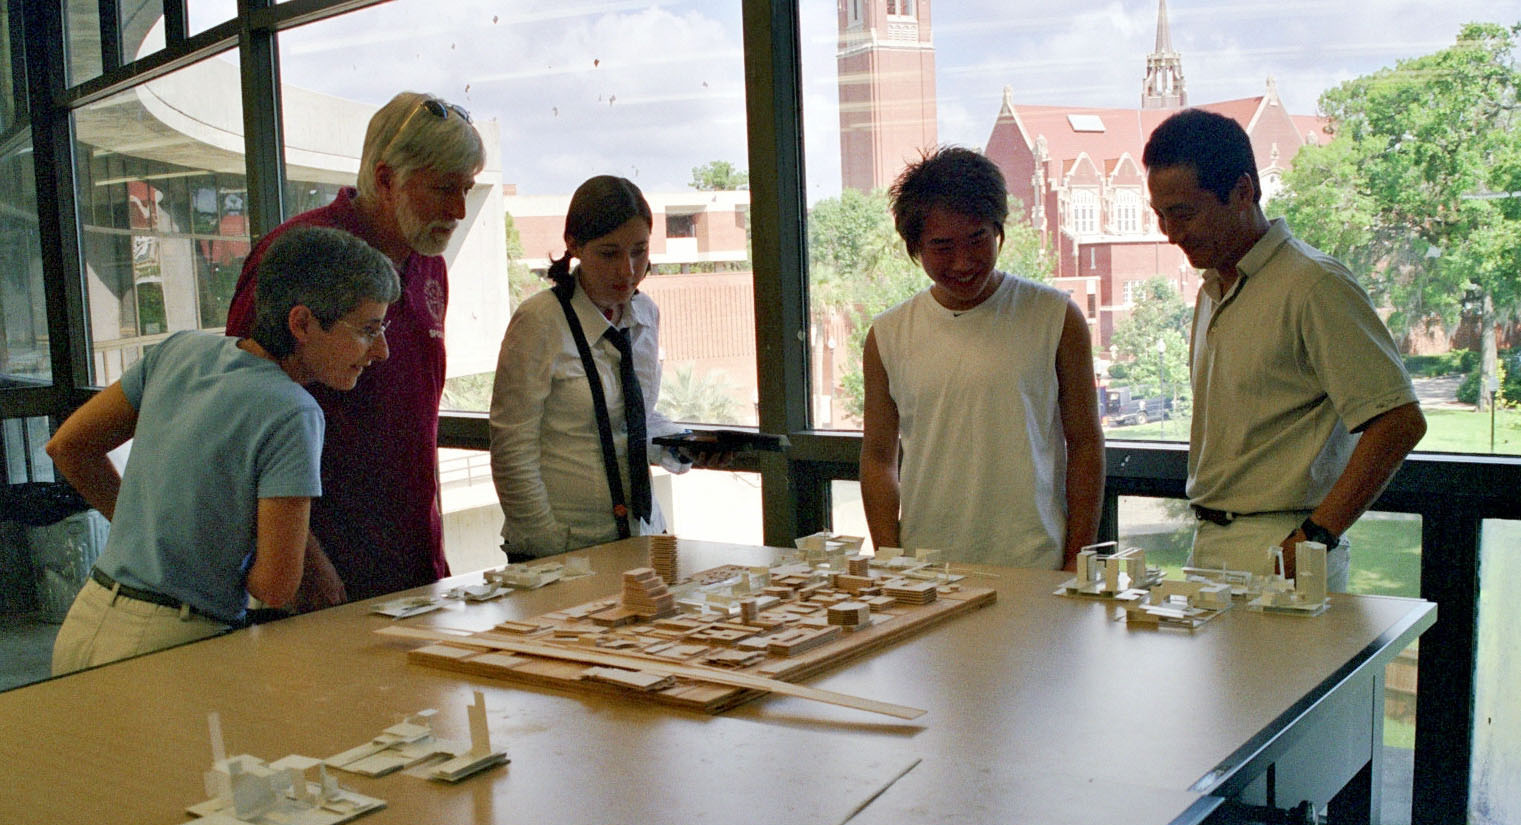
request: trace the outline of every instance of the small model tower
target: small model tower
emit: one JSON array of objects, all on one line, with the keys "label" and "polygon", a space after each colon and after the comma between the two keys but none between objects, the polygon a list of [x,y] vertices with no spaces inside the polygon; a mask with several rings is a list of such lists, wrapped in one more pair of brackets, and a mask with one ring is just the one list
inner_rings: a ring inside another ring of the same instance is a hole
[{"label": "small model tower", "polygon": [[626,571],[623,575],[623,586],[621,598],[621,605],[624,610],[644,618],[656,618],[672,615],[675,611],[675,597],[667,588],[665,583],[654,569],[646,567]]},{"label": "small model tower", "polygon": [[678,559],[676,538],[668,534],[648,536],[650,562],[650,566],[668,586],[674,585],[677,581]]}]

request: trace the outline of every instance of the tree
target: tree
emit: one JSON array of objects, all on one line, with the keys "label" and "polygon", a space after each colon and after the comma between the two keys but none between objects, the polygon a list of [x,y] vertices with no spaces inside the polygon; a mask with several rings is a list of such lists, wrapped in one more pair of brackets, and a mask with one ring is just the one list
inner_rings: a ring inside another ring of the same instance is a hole
[{"label": "tree", "polygon": [[692,180],[688,185],[699,191],[718,191],[743,189],[748,187],[748,175],[745,171],[736,169],[733,164],[726,161],[712,161],[692,169]]},{"label": "tree", "polygon": [[508,267],[507,273],[510,305],[515,308],[525,299],[549,285],[546,280],[532,272],[524,262],[525,255],[520,236],[511,213],[504,212],[504,221],[506,252]]},{"label": "tree", "polygon": [[691,364],[685,364],[663,372],[658,409],[673,421],[687,421],[711,424],[740,424],[739,405],[734,398],[736,386],[721,370],[712,370],[700,375],[696,374]]},{"label": "tree", "polygon": [[[865,389],[860,370],[865,337],[873,317],[930,285],[920,266],[910,258],[893,224],[888,197],[882,190],[867,194],[848,188],[838,197],[820,201],[808,214],[808,242],[811,298],[821,326],[836,318],[844,319],[849,330],[847,338],[847,366],[841,380],[847,413],[860,417]],[[1041,282],[1050,282],[1055,262],[1042,246],[1039,232],[1027,222],[1021,201],[1011,197],[1004,242],[997,263],[998,268]]]},{"label": "tree", "polygon": [[1521,198],[1491,196],[1521,190],[1521,74],[1514,56],[1521,25],[1473,24],[1465,26],[1453,46],[1344,83],[1322,95],[1321,111],[1332,120],[1336,137],[1326,146],[1301,149],[1272,208],[1283,211],[1300,237],[1347,263],[1378,303],[1395,309],[1387,323],[1401,338],[1438,319],[1450,327],[1464,314],[1477,319],[1482,331],[1482,378],[1486,382],[1497,373],[1495,326],[1521,314]]},{"label": "tree", "polygon": [[1167,278],[1158,275],[1143,282],[1134,298],[1134,307],[1127,318],[1117,326],[1111,340],[1115,353],[1133,361],[1127,367],[1127,375],[1132,384],[1140,393],[1150,396],[1167,395],[1173,397],[1189,395],[1187,330],[1191,317],[1191,310]]}]

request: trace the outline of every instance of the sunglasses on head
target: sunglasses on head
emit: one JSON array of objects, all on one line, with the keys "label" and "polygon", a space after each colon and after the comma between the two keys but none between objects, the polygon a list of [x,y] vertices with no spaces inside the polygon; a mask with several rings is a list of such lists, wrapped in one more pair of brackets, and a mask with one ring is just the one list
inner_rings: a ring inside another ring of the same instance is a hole
[{"label": "sunglasses on head", "polygon": [[406,132],[409,125],[418,112],[425,110],[434,116],[442,120],[447,120],[451,112],[457,115],[465,124],[473,124],[471,116],[467,110],[458,105],[435,98],[425,97],[414,106],[381,152],[379,157],[383,158],[387,156],[394,145]]},{"label": "sunglasses on head", "polygon": [[433,98],[424,98],[419,105],[440,119],[446,119],[451,111],[457,115],[466,123],[473,123],[470,113],[462,107],[456,104],[443,101]]}]

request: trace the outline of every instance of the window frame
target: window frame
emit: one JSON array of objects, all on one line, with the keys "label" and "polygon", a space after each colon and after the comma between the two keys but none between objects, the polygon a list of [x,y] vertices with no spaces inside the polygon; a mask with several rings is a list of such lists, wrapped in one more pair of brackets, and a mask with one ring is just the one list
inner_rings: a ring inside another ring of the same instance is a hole
[{"label": "window frame", "polygon": [[[285,171],[276,32],[377,4],[384,0],[239,0],[238,18],[186,35],[185,0],[164,0],[167,45],[159,51],[131,61],[104,59],[102,74],[70,87],[65,85],[64,4],[0,0],[23,26],[27,75],[42,82],[27,84],[54,385],[0,389],[0,417],[51,416],[55,423],[97,391],[88,382],[90,351],[83,301],[79,223],[76,214],[69,112],[229,49],[238,48],[242,78],[250,231],[256,240],[282,221]],[[799,0],[741,0],[750,168],[777,170],[751,180],[751,216],[761,431],[788,435],[791,451],[765,454],[737,468],[761,473],[766,542],[776,546],[829,525],[829,481],[858,478],[859,434],[812,430],[809,419],[808,304],[802,123],[801,42]],[[1521,457],[1419,453],[1407,460],[1374,508],[1423,516],[1421,595],[1440,604],[1440,618],[1421,646],[1414,793],[1414,822],[1452,821],[1466,816],[1470,773],[1446,770],[1452,764],[1471,765],[1480,524],[1486,518],[1521,519],[1521,504],[1511,492],[1521,487]],[[1109,472],[1105,490],[1103,536],[1116,535],[1117,503],[1121,494],[1183,498],[1187,445],[1114,441],[1105,446]],[[440,447],[487,448],[486,415],[479,413],[444,413],[439,420]],[[101,42],[120,43],[115,32]]]}]

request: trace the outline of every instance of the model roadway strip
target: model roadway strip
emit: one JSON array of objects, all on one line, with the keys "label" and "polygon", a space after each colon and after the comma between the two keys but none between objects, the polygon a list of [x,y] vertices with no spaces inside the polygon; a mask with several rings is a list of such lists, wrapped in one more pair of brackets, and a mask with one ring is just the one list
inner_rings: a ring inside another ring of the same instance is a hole
[{"label": "model roadway strip", "polygon": [[540,642],[459,635],[446,631],[394,626],[376,629],[377,634],[500,650],[562,660],[617,667],[748,689],[759,690],[868,711],[903,719],[914,719],[925,714],[924,710],[738,672],[700,666],[667,663],[605,651],[565,647]]}]

